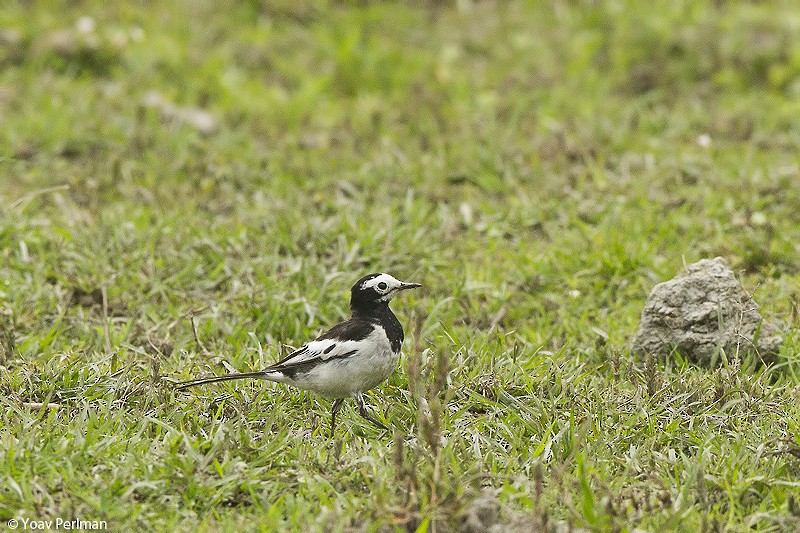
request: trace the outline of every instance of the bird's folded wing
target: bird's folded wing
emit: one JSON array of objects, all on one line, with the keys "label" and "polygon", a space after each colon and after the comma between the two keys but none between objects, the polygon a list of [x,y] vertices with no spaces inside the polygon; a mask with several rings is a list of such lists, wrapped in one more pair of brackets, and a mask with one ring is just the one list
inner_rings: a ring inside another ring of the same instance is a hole
[{"label": "bird's folded wing", "polygon": [[333,359],[349,357],[357,352],[361,343],[349,340],[345,341],[334,339],[319,339],[308,343],[290,354],[280,361],[271,366],[267,370],[276,370],[278,371],[312,363],[325,361]]}]

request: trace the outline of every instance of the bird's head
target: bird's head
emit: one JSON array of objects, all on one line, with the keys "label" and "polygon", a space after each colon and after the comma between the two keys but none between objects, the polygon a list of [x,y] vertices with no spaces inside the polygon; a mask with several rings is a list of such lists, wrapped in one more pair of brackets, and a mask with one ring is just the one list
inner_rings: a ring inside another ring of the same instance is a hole
[{"label": "bird's head", "polygon": [[422,284],[402,282],[392,276],[384,273],[376,273],[365,276],[356,282],[351,291],[351,300],[350,305],[352,310],[367,308],[382,304],[386,304],[398,293],[403,290],[420,287]]}]

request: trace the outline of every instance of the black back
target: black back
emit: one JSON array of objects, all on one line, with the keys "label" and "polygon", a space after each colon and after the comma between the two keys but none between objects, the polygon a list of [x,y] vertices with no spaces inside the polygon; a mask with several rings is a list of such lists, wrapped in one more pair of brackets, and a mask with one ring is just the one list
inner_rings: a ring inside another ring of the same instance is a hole
[{"label": "black back", "polygon": [[371,334],[375,327],[374,323],[367,319],[352,317],[336,325],[318,337],[317,340],[332,339],[345,341],[347,340],[358,341],[362,340]]}]

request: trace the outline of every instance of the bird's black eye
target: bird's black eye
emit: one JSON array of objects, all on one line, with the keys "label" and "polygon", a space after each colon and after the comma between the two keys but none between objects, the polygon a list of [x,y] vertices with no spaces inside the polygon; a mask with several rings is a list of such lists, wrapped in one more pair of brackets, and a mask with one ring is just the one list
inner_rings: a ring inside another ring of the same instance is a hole
[{"label": "bird's black eye", "polygon": [[382,291],[386,290],[388,286],[387,283],[383,282],[381,282],[377,285],[378,289],[379,289]]}]

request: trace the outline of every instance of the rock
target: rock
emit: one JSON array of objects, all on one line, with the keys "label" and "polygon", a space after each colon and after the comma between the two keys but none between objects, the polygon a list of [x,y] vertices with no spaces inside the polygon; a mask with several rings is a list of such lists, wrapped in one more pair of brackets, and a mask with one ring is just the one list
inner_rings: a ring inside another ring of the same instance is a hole
[{"label": "rock", "polygon": [[460,530],[466,533],[483,533],[488,531],[492,528],[497,525],[498,517],[500,508],[500,504],[492,490],[487,488],[464,509],[462,517]]},{"label": "rock", "polygon": [[632,349],[634,353],[645,356],[653,354],[663,358],[675,350],[691,361],[704,366],[721,362],[719,348],[723,349],[728,358],[754,353],[765,362],[774,361],[775,355],[782,341],[774,326],[762,320],[756,302],[742,288],[722,258],[704,259],[687,267],[686,272],[669,281],[656,285],[651,292],[642,311],[640,327],[632,341]]},{"label": "rock", "polygon": [[497,491],[487,487],[473,500],[466,505],[461,514],[460,524],[456,531],[463,533],[591,533],[588,529],[573,526],[570,522],[562,521],[549,521],[546,513],[538,512],[533,513],[506,511],[506,519],[502,520],[500,514],[501,503],[497,498]]}]

